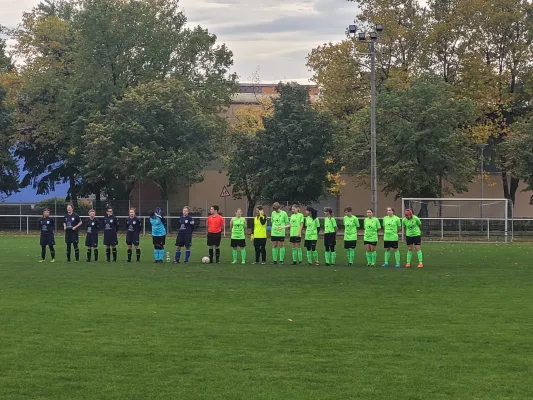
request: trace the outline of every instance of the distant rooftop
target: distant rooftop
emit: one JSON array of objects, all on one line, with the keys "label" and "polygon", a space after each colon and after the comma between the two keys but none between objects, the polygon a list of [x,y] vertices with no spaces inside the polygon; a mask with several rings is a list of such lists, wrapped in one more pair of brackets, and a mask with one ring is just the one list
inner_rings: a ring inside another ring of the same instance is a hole
[{"label": "distant rooftop", "polygon": [[[235,94],[233,99],[233,103],[248,104],[256,103],[264,96],[275,96],[278,94],[276,90],[278,84],[249,83],[239,83],[239,92]],[[301,85],[309,89],[309,92],[312,99],[315,99],[319,95],[319,91],[318,86],[314,85]]]}]

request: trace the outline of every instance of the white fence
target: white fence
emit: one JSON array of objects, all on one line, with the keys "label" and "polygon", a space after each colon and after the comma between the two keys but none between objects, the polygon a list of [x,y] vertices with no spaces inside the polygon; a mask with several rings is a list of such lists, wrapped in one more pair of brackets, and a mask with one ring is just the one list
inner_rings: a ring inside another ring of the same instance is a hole
[{"label": "white fence", "polygon": [[[533,219],[508,219],[500,218],[421,218],[424,241],[461,241],[484,242],[510,242],[516,239],[533,240]],[[38,215],[0,215],[0,232],[27,235],[34,235],[38,233],[38,220],[42,217]],[[206,235],[206,217],[194,217],[196,224],[196,235]],[[166,217],[167,223],[167,230],[170,235],[177,232],[179,216]],[[151,227],[148,216],[137,216],[142,222],[143,234],[148,236],[151,232]],[[58,233],[63,231],[63,215],[54,215],[56,229]],[[225,217],[225,225],[224,236],[229,235],[229,229],[230,217]],[[343,233],[343,217],[337,217],[339,232]],[[358,235],[363,236],[362,228],[364,217],[359,216],[361,227]],[[122,228],[127,217],[118,217]],[[249,229],[253,223],[251,218],[247,218]],[[83,221],[88,217],[82,217]],[[96,218],[103,218],[102,215]]]}]

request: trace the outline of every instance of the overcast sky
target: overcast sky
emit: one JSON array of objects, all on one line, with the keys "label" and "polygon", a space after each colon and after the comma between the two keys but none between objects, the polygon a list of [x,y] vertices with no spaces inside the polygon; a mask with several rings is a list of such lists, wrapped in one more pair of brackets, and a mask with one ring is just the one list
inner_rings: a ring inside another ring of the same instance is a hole
[{"label": "overcast sky", "polygon": [[[342,40],[346,26],[353,20],[356,12],[355,4],[342,0],[181,0],[181,4],[191,25],[199,24],[216,34],[221,42],[225,42],[234,53],[235,70],[239,75],[241,82],[250,81],[257,70],[261,81],[274,82],[281,80],[295,80],[305,84],[310,76],[305,65],[305,58],[311,49],[323,43]],[[0,24],[13,28],[20,20],[23,11],[30,11],[40,0],[0,0]]]}]

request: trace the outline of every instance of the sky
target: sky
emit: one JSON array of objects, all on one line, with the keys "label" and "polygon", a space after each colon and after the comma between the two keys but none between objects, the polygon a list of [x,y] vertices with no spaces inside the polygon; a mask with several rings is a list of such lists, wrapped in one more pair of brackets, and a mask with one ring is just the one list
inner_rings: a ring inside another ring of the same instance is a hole
[{"label": "sky", "polygon": [[[181,0],[181,5],[188,19],[190,25],[201,25],[217,35],[220,41],[227,44],[234,54],[234,72],[238,73],[240,82],[250,82],[256,75],[261,81],[275,83],[281,80],[292,80],[302,83],[309,83],[310,73],[305,65],[307,55],[314,47],[329,42],[335,42],[343,40],[346,27],[354,20],[356,9],[355,4],[344,0]],[[20,20],[22,12],[31,10],[40,0],[0,0],[0,25],[15,27]]]}]

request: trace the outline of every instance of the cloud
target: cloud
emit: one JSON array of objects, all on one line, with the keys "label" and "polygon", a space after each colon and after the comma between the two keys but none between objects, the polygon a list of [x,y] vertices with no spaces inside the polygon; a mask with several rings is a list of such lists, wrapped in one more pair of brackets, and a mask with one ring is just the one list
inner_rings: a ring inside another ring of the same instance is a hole
[{"label": "cloud", "polygon": [[[311,49],[326,42],[343,40],[345,27],[353,21],[356,11],[355,3],[344,0],[181,0],[181,5],[188,19],[189,26],[201,25],[217,35],[220,41],[226,43],[234,54],[235,70],[239,75],[241,81],[248,81],[258,69],[260,79],[265,81],[294,80],[305,83],[311,75],[305,65],[305,59]],[[28,11],[40,2],[36,0],[0,0],[0,24],[14,28],[20,20],[23,11]]]}]

